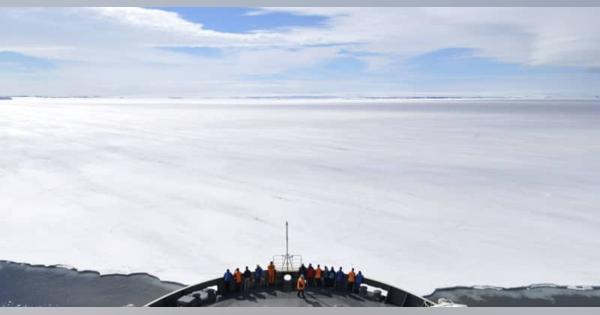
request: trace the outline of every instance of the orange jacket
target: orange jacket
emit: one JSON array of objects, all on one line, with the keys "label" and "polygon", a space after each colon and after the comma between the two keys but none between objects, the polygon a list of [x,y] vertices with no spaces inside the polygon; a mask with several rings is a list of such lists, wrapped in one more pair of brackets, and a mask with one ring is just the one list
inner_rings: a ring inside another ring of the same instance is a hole
[{"label": "orange jacket", "polygon": [[240,283],[242,282],[242,273],[240,271],[236,271],[234,274],[234,281],[239,284]]},{"label": "orange jacket", "polygon": [[315,269],[315,279],[321,279],[322,274],[322,270],[320,268],[316,268],[318,269]]},{"label": "orange jacket", "polygon": [[348,274],[348,280],[346,280],[350,283],[354,283],[355,281],[356,276],[354,272],[352,271],[351,270]]},{"label": "orange jacket", "polygon": [[268,268],[268,275],[272,277],[275,275],[275,266],[273,265],[269,265]]},{"label": "orange jacket", "polygon": [[297,290],[304,290],[306,285],[306,281],[302,278],[299,278],[297,282]]}]

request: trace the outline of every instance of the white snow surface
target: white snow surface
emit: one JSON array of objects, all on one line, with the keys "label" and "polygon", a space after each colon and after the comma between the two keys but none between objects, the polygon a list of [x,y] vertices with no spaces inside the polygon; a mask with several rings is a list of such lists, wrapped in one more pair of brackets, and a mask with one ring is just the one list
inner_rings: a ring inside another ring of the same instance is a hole
[{"label": "white snow surface", "polygon": [[265,265],[273,255],[285,252],[284,221],[290,221],[290,251],[303,255],[304,261],[360,269],[367,276],[423,295],[441,287],[468,285],[518,286],[533,283],[600,284],[600,103],[592,101],[510,101],[462,100],[408,101],[278,100],[73,99],[18,98],[0,103],[0,259],[40,264],[62,264],[109,273],[147,272],[164,279],[190,284],[219,276],[228,268]]}]

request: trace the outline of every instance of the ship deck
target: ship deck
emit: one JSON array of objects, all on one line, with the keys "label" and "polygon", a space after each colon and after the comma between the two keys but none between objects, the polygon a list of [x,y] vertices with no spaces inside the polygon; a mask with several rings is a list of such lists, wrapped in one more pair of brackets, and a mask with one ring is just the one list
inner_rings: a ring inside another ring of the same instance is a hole
[{"label": "ship deck", "polygon": [[353,307],[361,306],[368,307],[380,307],[391,306],[381,301],[376,301],[362,297],[355,293],[349,293],[337,291],[335,289],[315,288],[310,288],[306,290],[305,299],[298,297],[296,291],[287,292],[277,289],[254,289],[246,294],[230,294],[223,296],[223,298],[210,306],[217,307],[251,307],[255,306],[260,307],[266,306],[279,307]]},{"label": "ship deck", "polygon": [[[229,291],[222,278],[217,278],[193,285],[174,291],[145,305],[152,307],[197,306],[214,306],[218,307],[233,306],[317,306],[358,306],[381,307],[387,306],[410,307],[426,307],[435,305],[432,301],[384,283],[366,278],[357,293],[353,293],[336,287],[321,287],[309,286],[306,291],[306,299],[298,298],[294,284],[298,277],[298,272],[278,272],[276,278],[276,284],[270,287],[258,287],[251,284],[248,292]],[[232,290],[237,286],[232,285]]]}]

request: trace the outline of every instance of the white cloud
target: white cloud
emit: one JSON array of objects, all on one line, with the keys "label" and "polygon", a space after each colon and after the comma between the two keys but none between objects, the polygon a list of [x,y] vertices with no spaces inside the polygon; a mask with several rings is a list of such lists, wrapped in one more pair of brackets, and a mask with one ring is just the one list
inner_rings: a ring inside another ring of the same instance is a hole
[{"label": "white cloud", "polygon": [[[147,93],[157,92],[157,86],[177,86],[176,91],[192,94],[197,91],[197,82],[221,82],[223,93],[253,93],[236,89],[228,91],[225,86],[255,86],[246,77],[283,73],[291,69],[315,66],[352,51],[366,53],[357,57],[367,63],[370,73],[376,73],[416,55],[449,47],[471,48],[480,56],[517,64],[565,66],[592,68],[600,66],[600,8],[296,8],[264,8],[251,12],[268,18],[271,12],[285,11],[293,14],[325,16],[327,21],[317,27],[290,27],[244,33],[228,33],[205,28],[202,24],[187,21],[175,13],[156,9],[136,8],[5,8],[0,10],[0,51],[13,51],[41,58],[49,58],[59,62],[57,69],[47,70],[37,78],[47,77],[48,83],[42,94],[74,94],[70,90],[98,90],[93,94],[121,93],[123,85]],[[214,47],[223,49],[223,54],[217,58],[207,58],[158,49],[165,46],[176,47],[183,46]],[[339,90],[330,90],[332,94],[348,92],[343,86],[368,85],[369,77],[348,77],[347,82],[338,82]],[[17,74],[0,73],[0,81],[8,92]],[[280,85],[283,91],[273,87],[272,94],[295,92],[284,89],[298,84],[288,84],[281,80]],[[305,83],[320,91],[316,78]],[[20,86],[34,83],[21,76]],[[277,82],[270,82],[270,86],[277,86]]]},{"label": "white cloud", "polygon": [[539,65],[600,66],[600,19],[600,8],[265,8],[264,12],[281,11],[305,15],[317,15],[330,17],[329,27],[324,29],[299,28],[289,33],[294,37],[307,42],[358,42],[365,51],[413,55],[449,47],[465,47],[479,50],[482,55],[504,61]]},{"label": "white cloud", "polygon": [[92,9],[101,17],[106,18],[114,22],[138,28],[149,29],[164,32],[169,32],[187,34],[200,34],[204,31],[202,25],[198,23],[192,23],[181,18],[175,13],[161,10],[131,7],[132,8],[115,8],[105,7]]}]

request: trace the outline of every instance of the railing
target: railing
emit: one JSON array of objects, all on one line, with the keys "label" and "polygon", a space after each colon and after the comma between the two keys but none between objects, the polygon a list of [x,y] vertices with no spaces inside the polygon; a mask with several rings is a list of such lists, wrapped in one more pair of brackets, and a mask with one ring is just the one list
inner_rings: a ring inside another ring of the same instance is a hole
[{"label": "railing", "polygon": [[420,296],[413,294],[409,292],[384,283],[372,279],[364,278],[363,284],[379,288],[387,291],[387,295],[385,301],[386,303],[398,306],[407,307],[427,307],[435,305],[434,302]]},{"label": "railing", "polygon": [[290,255],[286,257],[286,255],[277,255],[273,257],[273,262],[277,270],[286,272],[290,272],[297,271],[302,264],[302,256],[298,255]]},{"label": "railing", "polygon": [[224,287],[224,282],[222,278],[218,278],[200,283],[193,285],[174,291],[163,296],[145,305],[145,306],[156,307],[172,307],[177,306],[177,300],[182,297],[186,295],[190,294],[194,292],[212,287],[217,286],[217,294],[222,296]]},{"label": "railing", "polygon": [[[427,307],[435,305],[435,303],[427,299],[387,284],[371,279],[365,278],[363,284],[381,289],[387,291],[387,295],[384,302],[391,305],[402,307]],[[216,294],[221,296],[225,295],[224,288],[225,288],[223,278],[219,278],[207,281],[186,287],[170,293],[155,300],[145,305],[149,307],[172,307],[177,306],[178,299],[193,292],[203,290],[212,287],[217,287]],[[276,287],[281,288],[283,284],[283,276],[289,273],[292,277],[292,281],[298,280],[298,272],[283,272],[279,269],[276,275]]]}]

